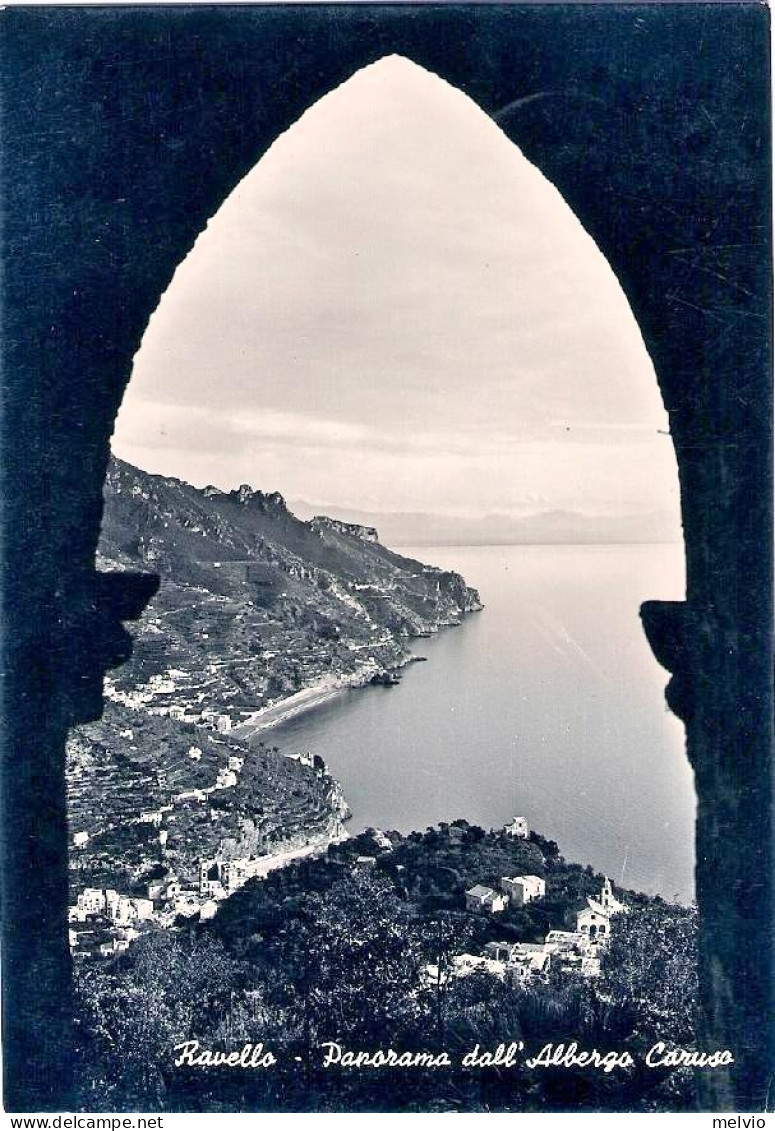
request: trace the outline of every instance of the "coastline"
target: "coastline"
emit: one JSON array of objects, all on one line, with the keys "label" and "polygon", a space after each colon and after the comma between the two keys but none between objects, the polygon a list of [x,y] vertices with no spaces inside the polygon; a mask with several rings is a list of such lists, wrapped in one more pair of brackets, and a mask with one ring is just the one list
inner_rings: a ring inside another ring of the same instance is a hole
[{"label": "coastline", "polygon": [[[397,673],[412,664],[426,662],[427,658],[404,650],[389,667],[370,659],[349,675],[333,676],[323,676],[314,683],[278,701],[248,714],[244,720],[232,728],[230,733],[235,737],[247,740],[327,703],[351,690],[364,688],[373,683],[383,683],[388,687],[400,682]],[[438,622],[432,630],[416,634],[410,640],[418,640],[435,636],[442,629],[460,627],[465,621],[461,620]],[[463,618],[471,613],[482,611],[484,607],[481,603],[475,607],[464,611]]]},{"label": "coastline", "polygon": [[365,664],[360,670],[343,677],[323,677],[315,683],[275,703],[251,713],[244,721],[233,727],[230,733],[239,739],[249,739],[255,735],[271,729],[327,703],[351,690],[364,688],[375,682],[382,682],[381,677],[395,677],[385,681],[388,687],[399,682],[396,673],[414,663],[426,662],[427,658],[406,652],[389,668],[372,663]]},{"label": "coastline", "polygon": [[331,844],[337,844],[349,839],[349,833],[342,827],[338,832],[329,831],[303,845],[281,849],[277,852],[258,858],[254,877],[264,880],[270,872],[283,868],[297,860],[312,857],[324,856]]},{"label": "coastline", "polygon": [[263,731],[268,730],[297,716],[307,712],[335,698],[358,684],[322,680],[318,683],[303,689],[271,705],[254,712],[243,722],[232,728],[230,733],[238,738],[248,738]]},{"label": "coastline", "polygon": [[413,662],[413,657],[408,653],[403,653],[389,669],[372,661],[367,662],[355,671],[345,676],[324,676],[311,685],[249,715],[243,722],[233,727],[230,733],[238,738],[249,738],[254,735],[273,728],[289,720],[316,708],[351,690],[363,688],[369,685],[375,676],[395,672]]}]

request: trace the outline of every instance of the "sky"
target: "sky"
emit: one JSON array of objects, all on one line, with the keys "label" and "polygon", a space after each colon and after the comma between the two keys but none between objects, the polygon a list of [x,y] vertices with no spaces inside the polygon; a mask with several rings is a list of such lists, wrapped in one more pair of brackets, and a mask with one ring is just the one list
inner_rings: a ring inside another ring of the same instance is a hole
[{"label": "sky", "polygon": [[670,510],[678,523],[677,467],[653,368],[628,304],[608,264],[556,190],[471,100],[417,65],[392,55],[364,69],[314,106],[274,144],[215,214],[176,273],[149,324],[117,422],[114,453],[146,470],[228,489],[244,482],[294,498],[379,512],[404,510],[463,515],[497,512],[519,515],[559,509],[611,516]]}]

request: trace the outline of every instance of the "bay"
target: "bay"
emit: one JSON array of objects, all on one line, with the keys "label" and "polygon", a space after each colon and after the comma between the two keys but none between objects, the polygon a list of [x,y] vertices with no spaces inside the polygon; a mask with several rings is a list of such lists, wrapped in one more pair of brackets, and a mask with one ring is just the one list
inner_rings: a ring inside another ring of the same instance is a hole
[{"label": "bay", "polygon": [[559,843],[563,855],[607,872],[616,883],[687,903],[693,897],[693,833],[695,802],[691,772],[685,756],[683,727],[664,705],[664,688],[669,675],[655,662],[637,616],[640,603],[649,598],[681,599],[684,590],[682,546],[544,546],[401,548],[399,553],[460,572],[480,593],[485,609],[429,639],[412,642],[412,653],[428,658],[405,669],[400,686],[348,691],[313,711],[280,725],[262,736],[285,751],[308,749],[321,755],[342,784],[353,811],[350,832],[370,826],[407,831],[462,817],[485,828],[502,826],[512,815],[525,815],[531,827]]}]

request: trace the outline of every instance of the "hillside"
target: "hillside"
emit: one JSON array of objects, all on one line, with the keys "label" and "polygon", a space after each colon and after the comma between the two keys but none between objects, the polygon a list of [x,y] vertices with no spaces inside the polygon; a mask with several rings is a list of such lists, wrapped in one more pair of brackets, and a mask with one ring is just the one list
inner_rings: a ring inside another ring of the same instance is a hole
[{"label": "hillside", "polygon": [[75,896],[86,886],[111,887],[142,896],[151,876],[176,876],[184,890],[199,890],[198,860],[218,857],[235,859],[258,857],[314,843],[326,844],[341,834],[341,818],[349,815],[337,783],[329,777],[322,762],[307,766],[259,743],[249,746],[227,735],[220,735],[186,723],[108,702],[103,719],[75,730],[68,744],[69,821],[73,838],[88,833],[88,842],[71,850],[70,872]]},{"label": "hillside", "polygon": [[[456,623],[481,605],[460,576],[398,556],[379,544],[376,531],[321,517],[305,523],[290,514],[281,496],[242,487],[230,494],[148,474],[114,459],[108,472],[98,564],[102,568],[151,570],[162,575],[159,592],[133,630],[135,646],[131,660],[107,680],[104,717],[71,733],[67,752],[73,900],[71,941],[75,955],[84,957],[124,947],[135,933],[173,924],[179,916],[205,914],[212,895],[225,899],[248,878],[323,849],[345,836],[341,822],[350,814],[340,789],[318,757],[288,756],[252,738],[252,732],[276,721],[280,713],[304,708],[334,691],[376,680],[392,682],[409,658],[406,640]],[[111,890],[130,901],[119,914],[107,907],[100,893]],[[214,872],[201,876],[201,860]]]},{"label": "hillside", "polygon": [[[694,1050],[697,999],[695,911],[617,888],[624,905],[616,917],[612,941],[598,952],[600,971],[592,978],[561,940],[539,945],[548,931],[572,928],[577,909],[600,890],[603,876],[561,857],[557,844],[533,832],[526,841],[457,821],[407,835],[371,830],[332,847],[324,856],[299,861],[259,882],[249,881],[207,922],[149,935],[119,961],[78,968],[79,1078],[87,1111],[105,1091],[120,1110],[189,1110],[290,1111],[688,1111],[693,1106],[692,1069],[644,1067],[649,1048],[659,1039]],[[468,909],[464,893],[473,884],[490,884],[519,872],[545,878],[546,898],[494,914]],[[567,1049],[571,1042],[610,1058],[626,1050],[628,1061],[602,1070],[590,1062],[555,1066],[529,1061],[546,1046]],[[483,955],[514,947],[530,957],[550,947],[552,959],[538,968],[503,967]],[[393,1049],[405,1054],[445,1054],[437,1067],[407,1064],[392,1069],[367,1055]],[[256,1071],[237,1058],[260,1039],[277,1060],[270,1071]],[[368,1057],[358,1069],[325,1059],[330,1042]],[[233,1055],[230,1066],[175,1057],[183,1047]],[[491,1055],[518,1042],[521,1052],[508,1065]],[[475,1047],[489,1054],[473,1065],[469,1055]]]},{"label": "hillside", "polygon": [[380,545],[376,530],[319,517],[303,523],[290,513],[279,493],[267,494],[244,486],[227,494],[211,486],[200,490],[179,481],[143,472],[113,459],[106,479],[104,519],[99,550],[100,567],[149,570],[162,574],[161,589],[134,631],[136,642],[133,658],[108,682],[108,696],[132,705],[182,708],[192,720],[209,710],[228,715],[232,724],[305,688],[355,685],[394,671],[407,661],[406,639],[431,634],[443,625],[458,624],[467,612],[480,608],[478,595],[459,575],[403,557]]}]

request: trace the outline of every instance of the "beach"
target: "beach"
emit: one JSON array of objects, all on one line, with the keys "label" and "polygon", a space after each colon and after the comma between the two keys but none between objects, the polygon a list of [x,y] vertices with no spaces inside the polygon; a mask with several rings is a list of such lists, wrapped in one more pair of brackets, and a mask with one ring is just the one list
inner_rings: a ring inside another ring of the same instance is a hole
[{"label": "beach", "polygon": [[318,684],[303,689],[278,702],[252,713],[244,722],[232,728],[232,734],[240,738],[248,737],[264,730],[272,728],[335,698],[358,684],[337,682],[322,681]]}]

